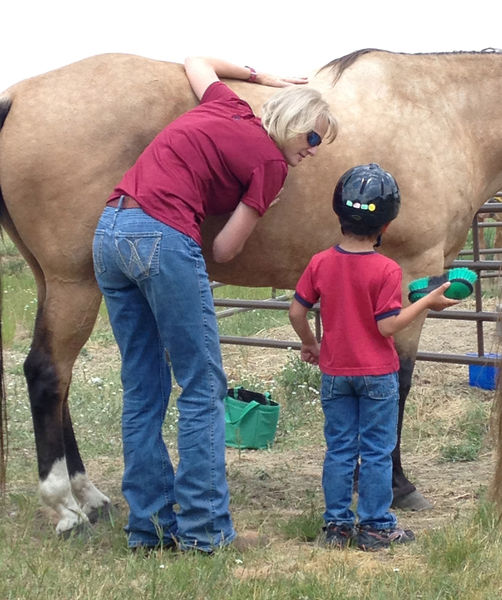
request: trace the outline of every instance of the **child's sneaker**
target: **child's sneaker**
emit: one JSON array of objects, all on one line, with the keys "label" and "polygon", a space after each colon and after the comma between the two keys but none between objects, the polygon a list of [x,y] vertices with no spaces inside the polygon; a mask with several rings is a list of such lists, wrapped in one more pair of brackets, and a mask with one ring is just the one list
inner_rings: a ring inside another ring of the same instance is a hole
[{"label": "child's sneaker", "polygon": [[326,546],[342,549],[350,545],[355,533],[353,527],[347,524],[337,525],[333,523],[329,523],[323,528],[324,536],[324,542]]},{"label": "child's sneaker", "polygon": [[357,547],[364,551],[372,551],[387,548],[393,543],[408,543],[415,540],[415,535],[411,530],[407,530],[397,527],[386,529],[376,529],[369,526],[359,526],[357,536]]}]

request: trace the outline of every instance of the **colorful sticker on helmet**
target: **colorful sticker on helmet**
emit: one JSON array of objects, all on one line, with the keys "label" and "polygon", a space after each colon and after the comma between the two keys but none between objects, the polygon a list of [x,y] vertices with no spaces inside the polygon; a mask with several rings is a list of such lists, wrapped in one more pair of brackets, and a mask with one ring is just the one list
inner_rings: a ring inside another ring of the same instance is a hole
[{"label": "colorful sticker on helmet", "polygon": [[367,210],[371,212],[375,211],[377,207],[374,203],[366,204],[362,204],[358,202],[353,202],[350,200],[345,201],[346,206],[351,207],[356,209]]}]

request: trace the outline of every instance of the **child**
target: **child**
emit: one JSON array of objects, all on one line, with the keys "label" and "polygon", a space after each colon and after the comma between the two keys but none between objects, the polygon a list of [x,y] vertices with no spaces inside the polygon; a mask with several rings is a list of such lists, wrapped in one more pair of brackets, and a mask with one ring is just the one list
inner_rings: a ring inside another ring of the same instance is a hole
[{"label": "child", "polygon": [[[341,177],[334,191],[333,207],[340,221],[342,233],[341,243],[313,256],[297,285],[289,314],[291,322],[301,341],[301,359],[320,366],[322,374],[321,400],[325,418],[325,437],[327,445],[322,478],[326,505],[324,533],[327,545],[343,549],[354,539],[361,550],[374,550],[387,547],[393,542],[404,543],[415,539],[412,531],[398,528],[396,517],[390,510],[392,499],[392,453],[397,441],[399,359],[391,337],[428,309],[441,310],[459,302],[443,296],[450,283],[446,283],[413,304],[402,309],[402,272],[397,262],[374,251],[388,225],[399,213],[400,193],[394,178],[377,164],[355,166]],[[323,336],[320,347],[307,321],[307,312],[320,299]],[[354,470],[360,457],[357,512],[358,524],[355,530],[355,516],[351,509]]]}]

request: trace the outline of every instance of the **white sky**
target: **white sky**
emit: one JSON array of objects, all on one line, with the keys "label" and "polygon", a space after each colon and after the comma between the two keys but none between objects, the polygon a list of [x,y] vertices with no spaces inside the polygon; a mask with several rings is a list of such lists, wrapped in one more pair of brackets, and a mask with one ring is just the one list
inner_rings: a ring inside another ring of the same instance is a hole
[{"label": "white sky", "polygon": [[0,91],[20,80],[95,54],[110,52],[123,52],[179,62],[188,54],[213,55],[280,75],[306,75],[333,59],[357,49],[372,47],[402,52],[430,52],[464,50],[480,50],[487,47],[502,47],[502,0],[478,0],[469,3],[456,0],[137,0],[3,0],[0,12]]}]

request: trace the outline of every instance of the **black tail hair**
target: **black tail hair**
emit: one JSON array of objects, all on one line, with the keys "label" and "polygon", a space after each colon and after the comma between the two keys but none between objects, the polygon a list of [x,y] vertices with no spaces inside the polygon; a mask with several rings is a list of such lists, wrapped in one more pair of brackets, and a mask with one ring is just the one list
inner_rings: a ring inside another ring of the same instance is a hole
[{"label": "black tail hair", "polygon": [[[5,493],[6,475],[6,465],[8,450],[7,420],[6,399],[4,383],[4,370],[3,359],[2,336],[2,321],[1,317],[2,307],[2,300],[3,296],[1,288],[1,279],[0,282],[0,493]],[[4,124],[12,105],[12,99],[3,96],[0,100],[0,131]],[[0,186],[0,211],[4,210],[4,202]]]},{"label": "black tail hair", "polygon": [[2,128],[12,105],[12,98],[3,97],[1,98],[0,99],[0,129]]}]

